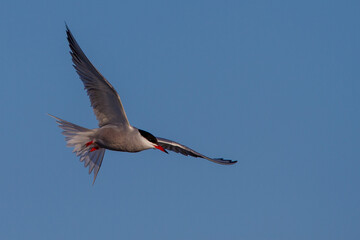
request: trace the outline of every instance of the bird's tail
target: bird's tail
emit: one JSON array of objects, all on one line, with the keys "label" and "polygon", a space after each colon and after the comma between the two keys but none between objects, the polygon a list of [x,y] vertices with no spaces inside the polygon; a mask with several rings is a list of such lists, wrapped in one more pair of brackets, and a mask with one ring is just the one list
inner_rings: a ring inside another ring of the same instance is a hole
[{"label": "bird's tail", "polygon": [[49,114],[49,116],[55,118],[57,123],[58,123],[60,128],[63,129],[62,133],[65,137],[66,142],[68,147],[74,147],[73,151],[76,155],[80,157],[80,161],[83,162],[85,167],[89,167],[89,175],[94,169],[94,178],[93,183],[94,183],[101,166],[105,151],[105,149],[97,146],[94,147],[93,137],[94,133],[94,130],[88,129],[69,122],[56,117]]}]

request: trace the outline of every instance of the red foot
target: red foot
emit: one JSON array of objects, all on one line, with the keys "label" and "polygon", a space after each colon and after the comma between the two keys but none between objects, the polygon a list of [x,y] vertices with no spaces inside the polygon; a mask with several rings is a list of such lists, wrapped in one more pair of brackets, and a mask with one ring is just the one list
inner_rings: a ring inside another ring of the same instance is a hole
[{"label": "red foot", "polygon": [[94,142],[95,141],[91,141],[85,144],[86,146],[87,147],[93,144]]},{"label": "red foot", "polygon": [[94,147],[89,151],[91,152],[95,151],[99,149],[99,147]]}]

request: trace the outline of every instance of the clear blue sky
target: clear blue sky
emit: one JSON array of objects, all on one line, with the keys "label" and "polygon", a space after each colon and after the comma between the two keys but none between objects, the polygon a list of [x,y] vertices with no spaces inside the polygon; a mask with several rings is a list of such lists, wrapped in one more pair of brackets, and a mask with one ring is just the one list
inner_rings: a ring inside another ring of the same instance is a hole
[{"label": "clear blue sky", "polygon": [[[360,5],[359,1],[157,1],[45,1],[3,1],[0,5],[0,66],[1,70],[0,105],[1,118],[0,239],[188,239],[285,239],[360,239],[360,150],[360,67]],[[70,148],[66,148],[64,139],[54,121],[45,114],[50,113],[88,128],[96,128],[97,124],[82,84],[72,66],[66,39],[64,21],[68,24],[81,46],[92,62],[119,92],[131,124],[159,136],[176,140],[212,157],[222,157],[239,160],[236,166],[220,166],[204,160],[150,150],[134,154],[107,151],[95,185],[85,169]]]}]

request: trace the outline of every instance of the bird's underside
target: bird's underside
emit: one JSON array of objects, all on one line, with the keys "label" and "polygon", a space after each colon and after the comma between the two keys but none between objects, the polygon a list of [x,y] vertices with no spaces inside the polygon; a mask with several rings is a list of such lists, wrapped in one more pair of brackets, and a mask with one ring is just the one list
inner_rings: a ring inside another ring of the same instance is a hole
[{"label": "bird's underside", "polygon": [[115,89],[100,73],[91,63],[82,50],[66,24],[66,31],[73,63],[75,69],[83,83],[89,97],[95,115],[99,124],[99,128],[95,129],[88,129],[66,121],[51,115],[63,130],[63,134],[68,146],[74,148],[73,152],[84,162],[85,167],[89,166],[89,174],[94,170],[94,182],[100,169],[104,155],[105,149],[128,152],[136,152],[148,149],[158,149],[167,153],[168,150],[188,156],[202,158],[219,164],[228,165],[236,163],[238,161],[227,160],[220,158],[210,158],[195,151],[177,142],[163,138],[155,137],[151,134],[143,130],[138,129],[130,125],[119,96]]}]

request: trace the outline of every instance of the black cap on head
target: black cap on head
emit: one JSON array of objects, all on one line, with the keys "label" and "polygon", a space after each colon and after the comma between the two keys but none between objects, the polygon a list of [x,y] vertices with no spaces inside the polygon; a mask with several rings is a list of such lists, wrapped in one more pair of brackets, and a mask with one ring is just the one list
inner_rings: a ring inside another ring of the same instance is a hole
[{"label": "black cap on head", "polygon": [[140,129],[138,129],[138,130],[142,136],[148,140],[149,141],[155,144],[157,144],[158,143],[157,138],[150,133]]}]

